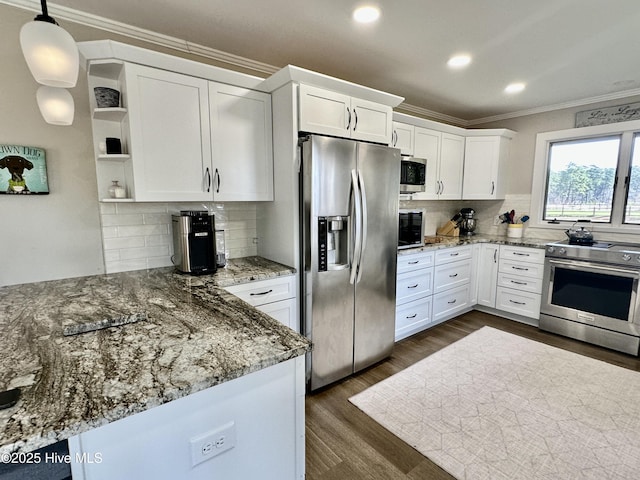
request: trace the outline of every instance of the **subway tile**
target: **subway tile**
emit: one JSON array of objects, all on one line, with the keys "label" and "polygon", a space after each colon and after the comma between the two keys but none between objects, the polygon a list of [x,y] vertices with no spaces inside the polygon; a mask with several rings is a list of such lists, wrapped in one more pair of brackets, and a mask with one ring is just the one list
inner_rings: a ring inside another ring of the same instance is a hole
[{"label": "subway tile", "polygon": [[107,214],[115,214],[116,212],[116,204],[114,203],[108,203],[100,202],[99,205],[100,214],[102,215]]},{"label": "subway tile", "polygon": [[159,246],[157,247],[126,248],[119,249],[121,261],[122,260],[141,259],[145,259],[149,257],[168,256],[169,254],[168,246]]},{"label": "subway tile", "polygon": [[118,226],[118,235],[121,237],[144,236],[155,235],[163,235],[169,233],[169,226],[165,224],[161,225],[147,225],[125,226]]},{"label": "subway tile", "polygon": [[166,256],[156,257],[147,258],[147,268],[157,268],[173,266],[170,257]]},{"label": "subway tile", "polygon": [[160,224],[165,224],[170,225],[172,221],[171,215],[168,213],[145,213],[142,215],[143,219],[140,223],[144,223],[145,225]]},{"label": "subway tile", "polygon": [[106,273],[114,273],[127,271],[147,269],[146,268],[147,263],[145,259],[140,259],[136,260],[119,261],[109,262],[105,262],[105,267]]},{"label": "subway tile", "polygon": [[158,203],[150,202],[152,203],[142,202],[133,202],[129,203],[117,203],[117,214],[126,214],[137,213],[141,214],[146,213],[166,213],[168,209],[167,203]]},{"label": "subway tile", "polygon": [[126,248],[131,248],[144,247],[145,243],[145,240],[143,236],[136,237],[123,237],[104,239],[103,244],[105,250],[110,250]]},{"label": "subway tile", "polygon": [[116,227],[103,227],[102,230],[103,239],[115,238],[118,236],[117,229]]},{"label": "subway tile", "polygon": [[119,248],[114,250],[105,250],[104,253],[104,258],[105,262],[115,262],[120,260],[120,252]]},{"label": "subway tile", "polygon": [[148,246],[172,245],[172,237],[169,235],[154,235],[145,237],[145,245]]},{"label": "subway tile", "polygon": [[102,225],[105,227],[111,226],[130,225],[138,225],[143,223],[143,214],[107,214],[102,216]]}]

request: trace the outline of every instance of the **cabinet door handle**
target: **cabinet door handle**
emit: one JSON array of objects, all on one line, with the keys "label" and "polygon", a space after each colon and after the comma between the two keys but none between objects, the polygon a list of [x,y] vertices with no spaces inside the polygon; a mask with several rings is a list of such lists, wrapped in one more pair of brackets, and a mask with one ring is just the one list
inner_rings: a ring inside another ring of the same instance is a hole
[{"label": "cabinet door handle", "polygon": [[274,289],[270,289],[267,291],[256,293],[250,293],[250,296],[261,296],[266,295],[272,292],[273,290]]},{"label": "cabinet door handle", "polygon": [[412,314],[414,315],[406,316],[406,319],[410,319],[418,317],[417,316],[417,314]]},{"label": "cabinet door handle", "polygon": [[217,176],[217,184],[216,193],[219,193],[220,190],[221,178],[220,174],[217,168],[216,167],[215,174],[216,178]]},{"label": "cabinet door handle", "polygon": [[458,256],[459,254],[459,252],[454,252],[456,253],[450,253],[450,256]]},{"label": "cabinet door handle", "polygon": [[411,261],[407,263],[411,265],[417,264],[421,261],[418,260],[416,261]]},{"label": "cabinet door handle", "polygon": [[527,257],[531,255],[527,253],[513,252],[512,251],[513,255],[522,256],[527,256]]},{"label": "cabinet door handle", "polygon": [[492,182],[491,195],[493,195],[495,190],[495,183],[493,180]]},{"label": "cabinet door handle", "polygon": [[522,282],[511,280],[510,281],[511,283],[519,285],[525,285],[525,286],[529,284],[526,282]]},{"label": "cabinet door handle", "polygon": [[440,193],[441,195],[444,191],[444,183],[441,181],[440,180],[441,185],[441,189]]},{"label": "cabinet door handle", "polygon": [[521,305],[526,305],[526,303],[525,302],[521,302],[515,301],[510,299],[509,301],[514,304]]},{"label": "cabinet door handle", "polygon": [[414,284],[416,285],[408,286],[406,287],[410,289],[417,288],[419,284]]},{"label": "cabinet door handle", "polygon": [[392,136],[392,145],[394,148],[397,144],[397,131],[394,130]]},{"label": "cabinet door handle", "polygon": [[358,122],[358,119],[357,112],[354,107],[353,112],[355,119],[353,131],[356,131]]},{"label": "cabinet door handle", "polygon": [[347,125],[346,128],[348,130],[350,129],[351,121],[351,112],[349,107],[347,107],[348,119]]},{"label": "cabinet door handle", "polygon": [[527,268],[512,266],[512,269],[523,271],[528,271],[529,269]]},{"label": "cabinet door handle", "polygon": [[210,192],[211,183],[211,179],[210,170],[207,166],[205,173],[206,185],[206,191],[209,192]]},{"label": "cabinet door handle", "polygon": [[498,249],[494,250],[494,254],[493,257],[494,263],[497,263],[497,250]]},{"label": "cabinet door handle", "polygon": [[451,301],[448,301],[448,304],[455,304],[457,300],[458,299],[455,299]]},{"label": "cabinet door handle", "polygon": [[449,275],[450,278],[454,278],[458,276],[457,272],[456,274]]}]

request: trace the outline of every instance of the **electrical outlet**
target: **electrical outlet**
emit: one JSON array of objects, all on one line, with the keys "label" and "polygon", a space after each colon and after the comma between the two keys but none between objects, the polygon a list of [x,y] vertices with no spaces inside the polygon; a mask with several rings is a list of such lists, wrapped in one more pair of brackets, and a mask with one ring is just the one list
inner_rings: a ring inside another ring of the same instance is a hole
[{"label": "electrical outlet", "polygon": [[235,423],[232,421],[216,429],[190,439],[190,444],[192,460],[192,466],[195,466],[203,462],[235,447],[236,439]]}]

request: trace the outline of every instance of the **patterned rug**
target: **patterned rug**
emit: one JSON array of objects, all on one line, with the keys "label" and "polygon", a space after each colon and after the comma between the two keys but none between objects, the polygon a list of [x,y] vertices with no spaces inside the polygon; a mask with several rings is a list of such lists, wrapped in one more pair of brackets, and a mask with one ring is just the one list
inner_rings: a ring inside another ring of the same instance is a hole
[{"label": "patterned rug", "polygon": [[460,480],[512,480],[553,479],[636,480],[640,478],[640,374],[636,372],[487,327],[475,332],[353,397],[349,400],[369,416]]}]

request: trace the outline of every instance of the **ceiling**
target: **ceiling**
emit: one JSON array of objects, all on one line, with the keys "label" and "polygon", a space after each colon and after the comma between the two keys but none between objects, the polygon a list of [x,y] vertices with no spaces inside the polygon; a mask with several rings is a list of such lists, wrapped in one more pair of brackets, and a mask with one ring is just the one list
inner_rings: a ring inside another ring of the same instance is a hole
[{"label": "ceiling", "polygon": [[[53,4],[81,11],[278,67],[291,64],[405,97],[406,104],[468,123],[521,114],[544,108],[640,94],[640,2],[636,0],[394,0],[374,0],[369,3],[380,7],[383,15],[374,25],[355,25],[351,18],[352,8],[363,3],[356,0],[156,0],[151,3],[126,0],[58,0]],[[472,64],[462,70],[452,70],[445,64],[451,55],[461,51],[473,56]],[[508,95],[502,90],[513,81],[526,82],[527,88],[519,94]]]}]

